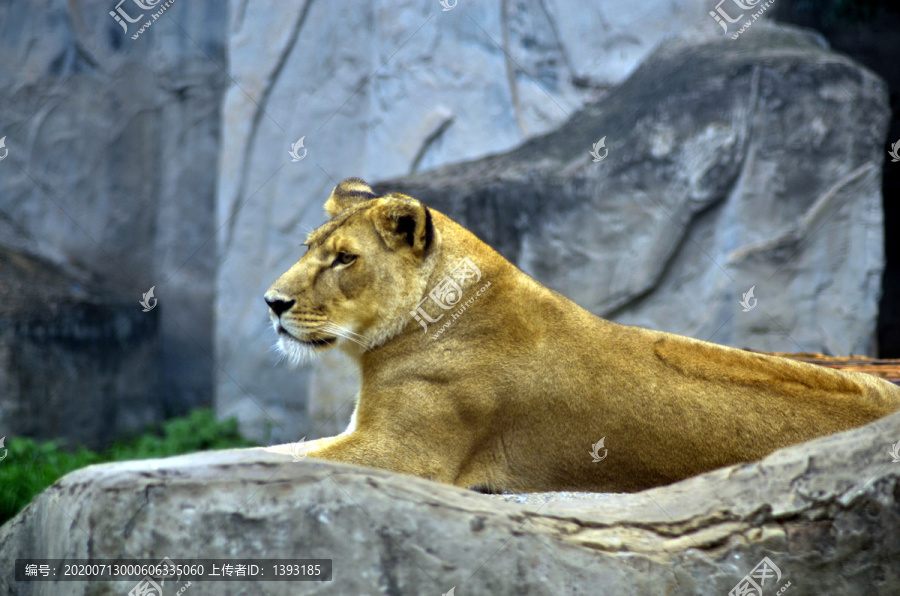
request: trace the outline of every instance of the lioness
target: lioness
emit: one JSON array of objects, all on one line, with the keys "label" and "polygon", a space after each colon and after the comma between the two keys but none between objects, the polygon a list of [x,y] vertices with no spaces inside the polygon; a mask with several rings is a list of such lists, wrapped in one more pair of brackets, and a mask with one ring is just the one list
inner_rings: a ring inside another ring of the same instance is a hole
[{"label": "lioness", "polygon": [[[459,224],[408,196],[396,193],[380,197],[361,179],[347,179],[334,188],[324,207],[331,220],[307,236],[308,252],[270,287],[265,296],[281,350],[295,365],[324,350],[339,347],[360,364],[362,383],[350,425],[342,435],[304,443],[310,457],[371,466],[489,492],[525,492],[558,490],[635,491],[672,482],[733,463],[756,460],[783,446],[868,423],[900,408],[900,388],[878,378],[762,355],[662,332],[620,325],[601,319],[529,277]],[[290,444],[269,449],[283,453],[297,450]],[[592,448],[603,437],[606,445]]]}]

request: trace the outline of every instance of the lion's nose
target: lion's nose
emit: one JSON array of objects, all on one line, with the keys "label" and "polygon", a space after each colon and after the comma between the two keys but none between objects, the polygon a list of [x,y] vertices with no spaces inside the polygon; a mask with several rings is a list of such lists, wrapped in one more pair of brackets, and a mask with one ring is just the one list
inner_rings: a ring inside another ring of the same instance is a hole
[{"label": "lion's nose", "polygon": [[264,298],[270,309],[278,316],[291,308],[295,304],[295,300],[285,300],[271,294],[267,294]]}]

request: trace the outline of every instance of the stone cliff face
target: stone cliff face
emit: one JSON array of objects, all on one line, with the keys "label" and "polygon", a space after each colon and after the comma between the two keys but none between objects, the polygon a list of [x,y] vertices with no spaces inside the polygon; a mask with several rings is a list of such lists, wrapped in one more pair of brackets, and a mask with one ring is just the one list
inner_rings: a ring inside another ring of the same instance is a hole
[{"label": "stone cliff face", "polygon": [[[894,59],[900,47],[900,4],[889,0],[868,0],[864,2],[845,2],[838,0],[811,3],[804,0],[777,0],[772,17],[780,21],[820,31],[835,51],[845,54],[873,71],[885,80],[890,91],[891,113],[890,125],[883,140],[883,146],[886,152],[900,139],[900,61]],[[882,294],[879,306],[878,339],[879,356],[885,358],[900,358],[900,234],[891,232],[900,228],[900,163],[886,160],[883,170],[882,186],[885,226],[885,268],[882,285]]]},{"label": "stone cliff face", "polygon": [[[507,153],[378,184],[379,192],[403,191],[453,216],[532,276],[602,317],[741,347],[778,351],[809,351],[833,354],[872,354],[883,260],[880,172],[885,157],[879,143],[889,118],[886,87],[876,75],[822,46],[820,39],[797,30],[759,23],[736,44],[730,39],[682,40],[659,49],[625,82],[601,101],[590,103],[554,132],[535,138]],[[603,137],[609,154],[598,164],[589,153],[592,144]],[[743,307],[741,301],[752,286],[755,290]]]},{"label": "stone cliff face", "polygon": [[[107,0],[9,2],[0,8],[0,90],[0,134],[9,153],[0,164],[0,244],[46,258],[57,265],[102,277],[140,312],[137,300],[154,285],[163,315],[159,321],[160,350],[151,357],[160,376],[159,392],[155,396],[169,415],[212,400],[212,310],[215,262],[214,202],[221,116],[219,110],[227,76],[225,50],[227,10],[222,0],[175,2],[136,39],[137,23],[126,34],[109,13],[117,4]],[[131,0],[120,7],[143,24],[161,9],[143,11]]]},{"label": "stone cliff face", "polygon": [[118,436],[140,430],[162,419],[164,411],[158,396],[157,358],[159,311],[143,312],[134,301],[42,259],[0,248],[0,416],[0,427],[11,440],[24,435],[44,439],[65,437],[70,446],[100,447]]}]

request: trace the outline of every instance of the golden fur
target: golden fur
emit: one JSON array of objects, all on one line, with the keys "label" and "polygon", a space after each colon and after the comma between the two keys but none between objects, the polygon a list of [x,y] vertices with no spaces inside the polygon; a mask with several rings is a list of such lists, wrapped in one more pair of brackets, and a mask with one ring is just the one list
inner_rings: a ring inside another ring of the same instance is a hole
[{"label": "golden fur", "polygon": [[[756,460],[781,447],[868,423],[900,408],[900,388],[870,375],[844,372],[603,320],[529,277],[456,222],[400,193],[379,197],[362,180],[350,179],[337,186],[325,205],[331,220],[308,236],[309,251],[270,287],[266,295],[281,350],[296,364],[331,346],[341,348],[360,364],[362,385],[350,427],[339,436],[304,443],[310,457],[376,467],[479,490],[524,492],[557,490],[634,491],[672,482],[729,464]],[[590,454],[593,444],[605,437],[599,462]],[[291,444],[270,449],[281,452],[296,451]],[[437,287],[451,287],[451,294],[433,293]],[[448,278],[462,288],[460,299]]]}]

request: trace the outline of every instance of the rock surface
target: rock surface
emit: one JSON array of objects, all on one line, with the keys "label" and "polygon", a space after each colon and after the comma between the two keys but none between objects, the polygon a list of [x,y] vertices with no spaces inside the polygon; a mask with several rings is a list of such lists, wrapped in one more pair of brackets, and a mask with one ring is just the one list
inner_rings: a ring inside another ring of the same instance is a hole
[{"label": "rock surface", "polygon": [[[333,579],[330,583],[192,582],[190,594],[445,594],[453,587],[457,596],[508,594],[667,594],[672,595],[727,594],[766,556],[777,569],[763,585],[766,595],[790,583],[788,594],[886,595],[899,593],[900,466],[890,454],[892,443],[900,437],[900,413],[864,427],[779,451],[759,462],[720,469],[673,485],[633,494],[546,494],[490,496],[383,471],[309,459],[302,461],[257,449],[214,452],[173,458],[91,466],[62,478],[0,531],[0,595],[125,595],[135,582],[15,582],[12,565],[15,558],[296,558],[325,558],[334,561]],[[687,457],[691,454],[660,453],[658,457]]]},{"label": "rock surface", "polygon": [[[69,269],[81,269],[102,277],[131,297],[131,306],[140,315],[139,299],[151,286],[167,313],[159,320],[161,349],[153,356],[161,373],[160,399],[169,415],[212,400],[212,311],[215,258],[215,191],[221,104],[226,79],[224,43],[227,15],[220,0],[175,1],[137,40],[130,39],[139,25],[131,25],[127,36],[109,13],[118,3],[111,0],[38,0],[0,5],[0,96],[0,134],[9,153],[0,164],[0,242],[42,256]],[[131,0],[119,4],[133,19],[144,13],[141,23],[152,18]],[[158,7],[160,1],[146,0],[143,4]]]},{"label": "rock surface", "polygon": [[11,441],[23,436],[47,439],[65,437],[71,447],[82,446],[97,448],[122,435],[139,430],[162,420],[164,412],[158,397],[158,377],[154,362],[158,348],[159,311],[142,312],[131,300],[45,260],[0,247],[0,422],[1,434]]},{"label": "rock surface", "polygon": [[[557,130],[503,154],[377,185],[379,191],[398,190],[419,198],[459,220],[529,274],[602,317],[741,347],[775,351],[871,354],[884,253],[879,174],[884,159],[879,144],[889,115],[885,88],[879,77],[821,46],[820,40],[799,30],[760,23],[745,32],[737,45],[730,39],[682,39],[660,48],[624,83],[600,102],[592,103]],[[594,163],[589,152],[593,142],[603,137],[610,153],[601,163]],[[747,313],[740,301],[753,286]]]},{"label": "rock surface", "polygon": [[[277,366],[269,349],[274,342],[262,296],[268,286],[300,256],[305,232],[325,221],[322,204],[335,184],[345,177],[360,176],[372,181],[507,150],[529,137],[556,127],[575,109],[622,81],[663,37],[694,25],[717,29],[702,1],[653,0],[612,7],[572,0],[544,0],[459,2],[447,12],[436,2],[385,1],[277,2],[233,2],[228,50],[234,85],[227,91],[217,199],[220,261],[216,307],[217,412],[222,416],[238,416],[244,433],[260,440],[280,442],[327,434],[334,422],[321,423],[317,409],[307,410],[308,387],[319,382],[308,368],[292,371]],[[340,403],[351,402],[356,389],[334,388]],[[302,137],[303,141],[295,163],[287,151]]]}]

